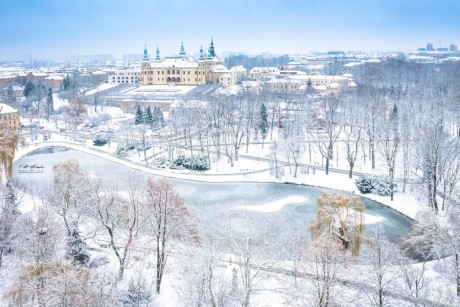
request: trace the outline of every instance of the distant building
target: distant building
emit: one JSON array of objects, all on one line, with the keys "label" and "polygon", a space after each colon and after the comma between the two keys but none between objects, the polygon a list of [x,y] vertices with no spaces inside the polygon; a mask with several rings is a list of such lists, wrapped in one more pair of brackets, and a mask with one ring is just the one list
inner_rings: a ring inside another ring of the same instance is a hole
[{"label": "distant building", "polygon": [[125,83],[134,84],[138,84],[140,80],[140,76],[141,72],[138,70],[117,70],[119,71],[115,71],[115,73],[108,76],[108,83],[113,84],[120,84]]},{"label": "distant building", "polygon": [[268,81],[267,80],[266,84],[268,88],[271,93],[283,93],[296,94],[300,93],[301,82],[297,80],[285,79],[273,79]]},{"label": "distant building", "polygon": [[185,50],[184,45],[181,44],[179,55],[161,58],[159,48],[157,47],[154,60],[149,60],[147,48],[144,49],[144,56],[141,64],[140,83],[144,85],[164,85],[168,84],[185,85],[200,85],[208,83],[220,83],[220,78],[224,75],[230,73],[227,69],[216,56],[214,46],[213,39],[206,54],[201,46],[199,59],[197,60],[187,56]]},{"label": "distant building", "polygon": [[433,44],[432,43],[428,43],[426,49],[428,51],[434,51]]},{"label": "distant building", "polygon": [[14,84],[18,81],[17,80],[16,76],[0,76],[0,88],[4,88]]},{"label": "distant building", "polygon": [[250,78],[255,79],[271,79],[273,74],[279,74],[280,70],[278,68],[274,67],[255,67],[251,69],[249,73]]},{"label": "distant building", "polygon": [[449,50],[455,52],[453,51],[457,51],[457,45],[453,44],[451,44]]},{"label": "distant building", "polygon": [[0,104],[0,120],[2,120],[6,121],[9,125],[11,127],[15,130],[19,128],[20,126],[19,111],[5,104],[1,103]]}]

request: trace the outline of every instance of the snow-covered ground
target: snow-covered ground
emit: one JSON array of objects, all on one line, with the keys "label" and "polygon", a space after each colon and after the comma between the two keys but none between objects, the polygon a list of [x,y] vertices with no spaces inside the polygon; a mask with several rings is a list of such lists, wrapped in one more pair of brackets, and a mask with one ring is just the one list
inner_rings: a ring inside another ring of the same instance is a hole
[{"label": "snow-covered ground", "polygon": [[[210,182],[278,182],[317,186],[341,191],[358,195],[360,194],[355,185],[355,178],[348,178],[348,174],[331,171],[329,175],[325,175],[323,170],[317,168],[321,163],[321,159],[315,154],[310,166],[301,168],[295,179],[288,166],[284,166],[280,178],[276,179],[267,160],[270,150],[270,143],[252,145],[240,148],[240,155],[232,168],[224,155],[218,160],[214,155],[210,171],[203,173],[184,170],[172,170],[156,169],[144,164],[143,153],[133,152],[130,157],[122,159],[114,155],[118,143],[113,142],[101,147],[93,146],[91,138],[97,132],[91,132],[88,139],[84,142],[74,142],[71,134],[56,133],[52,135],[50,141],[42,142],[38,139],[26,147],[19,149],[16,159],[35,149],[51,146],[62,146],[88,153],[119,164],[151,174],[182,179]],[[409,190],[405,193],[396,193],[393,202],[387,197],[370,194],[364,196],[396,210],[411,218],[415,219],[418,212],[426,210],[426,206],[420,203],[415,195]],[[161,295],[155,298],[155,302],[162,306],[174,306],[179,304],[173,280],[177,267],[172,263],[166,273]],[[291,196],[279,200],[267,202],[257,206],[252,206],[250,210],[261,212],[276,212],[282,209],[288,203],[297,203],[306,200],[301,196]],[[265,291],[254,298],[262,306],[278,306],[284,303],[282,297],[275,293]],[[108,114],[113,118],[107,124],[113,128],[118,127],[118,121],[122,119],[132,119],[134,115],[123,113],[119,108],[111,107],[104,107],[104,113]],[[363,163],[358,161],[355,170],[362,172],[377,173],[385,173],[384,165],[378,165],[376,170],[370,170],[370,163]],[[41,202],[36,198],[31,200],[21,208],[24,212],[31,211]],[[340,157],[332,162],[334,167],[345,170],[348,168],[344,157]],[[365,213],[365,224],[371,224],[381,222],[383,218]],[[430,269],[428,274],[437,279],[439,275],[435,261],[429,264]],[[151,156],[165,151],[165,146],[156,145],[146,156]],[[276,288],[280,286],[278,281],[268,279],[266,287],[271,288]],[[110,255],[110,262],[109,266],[111,270],[116,271],[116,260]],[[144,274],[153,273],[151,265],[142,269]],[[55,99],[58,106],[65,106],[68,101]],[[230,275],[233,267],[226,264],[223,269]],[[89,118],[95,118],[101,114],[89,112]],[[248,210],[248,206],[242,206],[234,209]],[[310,163],[306,153],[303,163]],[[135,269],[126,271],[128,278]],[[348,289],[347,295],[356,290]],[[109,252],[103,251],[100,255],[107,255]],[[181,150],[186,154],[186,150]]]}]

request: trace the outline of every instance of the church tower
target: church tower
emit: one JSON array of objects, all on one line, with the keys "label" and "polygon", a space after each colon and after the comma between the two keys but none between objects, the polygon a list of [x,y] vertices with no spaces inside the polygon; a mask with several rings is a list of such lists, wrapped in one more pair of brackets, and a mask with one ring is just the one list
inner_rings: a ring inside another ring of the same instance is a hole
[{"label": "church tower", "polygon": [[147,61],[149,60],[148,56],[148,52],[146,46],[145,44],[145,46],[143,56],[143,61]]},{"label": "church tower", "polygon": [[145,44],[145,46],[143,55],[143,59],[141,65],[141,73],[140,77],[141,83],[145,85],[153,83],[151,77],[149,78],[151,67],[148,55],[148,51]]},{"label": "church tower", "polygon": [[213,39],[212,37],[209,49],[209,52],[208,52],[210,57],[213,58],[215,57],[215,53]]},{"label": "church tower", "polygon": [[179,56],[183,57],[187,56],[186,55],[184,47],[183,42],[181,43],[181,47],[180,51]]},{"label": "church tower", "polygon": [[157,44],[156,52],[155,61],[160,61],[161,59],[160,57],[160,53],[158,45]]}]

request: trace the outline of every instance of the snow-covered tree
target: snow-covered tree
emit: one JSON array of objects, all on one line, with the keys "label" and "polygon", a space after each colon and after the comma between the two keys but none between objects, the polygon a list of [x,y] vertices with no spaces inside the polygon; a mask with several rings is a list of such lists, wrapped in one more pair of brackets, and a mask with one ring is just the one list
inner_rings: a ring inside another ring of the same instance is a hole
[{"label": "snow-covered tree", "polygon": [[307,301],[313,301],[314,306],[334,306],[344,300],[343,295],[342,282],[339,275],[344,272],[351,261],[351,256],[338,239],[328,234],[325,234],[312,241],[300,257],[300,264],[296,270],[296,274],[300,276],[296,278],[291,291],[293,299],[291,302],[301,306]]},{"label": "snow-covered tree", "polygon": [[263,142],[264,142],[268,132],[268,114],[267,109],[264,103],[262,103],[260,109],[259,118],[258,127],[260,130]]},{"label": "snow-covered tree", "polygon": [[86,243],[81,237],[77,227],[74,225],[71,229],[70,233],[66,239],[67,250],[66,248],[66,258],[70,260],[73,265],[77,266],[88,266],[90,259],[90,255],[87,249]]},{"label": "snow-covered tree", "polygon": [[369,269],[368,269],[363,277],[366,286],[362,288],[368,299],[368,302],[371,306],[380,307],[388,306],[394,304],[391,292],[395,292],[396,287],[395,274],[397,259],[394,255],[398,255],[399,251],[398,247],[394,244],[388,241],[380,226],[374,234],[366,238],[366,243],[361,256],[363,263],[367,265]]},{"label": "snow-covered tree", "polygon": [[49,122],[50,115],[54,112],[53,95],[51,88],[49,88],[47,93],[46,100],[46,106],[45,110],[46,116],[46,120]]},{"label": "snow-covered tree", "polygon": [[327,193],[322,193],[317,201],[318,205],[317,215],[310,228],[313,238],[318,238],[325,235],[331,236],[336,238],[342,243],[344,248],[351,251],[354,256],[358,255],[361,249],[362,237],[364,229],[364,219],[363,214],[364,210],[364,206],[358,197],[352,197],[339,194]]},{"label": "snow-covered tree", "polygon": [[150,301],[152,296],[150,291],[147,287],[147,282],[142,278],[140,277],[135,280],[132,277],[128,285],[128,289],[121,294],[120,300],[124,307],[136,307],[149,306]]},{"label": "snow-covered tree", "polygon": [[146,125],[151,128],[153,128],[154,124],[154,122],[152,112],[150,106],[147,106],[143,113],[144,117],[143,121],[145,125]]},{"label": "snow-covered tree", "polygon": [[53,166],[53,180],[51,185],[46,192],[44,196],[44,203],[55,211],[58,215],[62,217],[68,236],[70,236],[73,227],[78,227],[83,219],[87,216],[86,211],[92,197],[91,184],[89,179],[80,167],[78,160],[72,159]]},{"label": "snow-covered tree", "polygon": [[5,177],[7,181],[11,178],[13,169],[13,162],[15,153],[22,139],[18,131],[14,130],[5,120],[0,120],[0,180]]},{"label": "snow-covered tree", "polygon": [[311,133],[318,147],[321,156],[325,159],[325,172],[327,176],[329,173],[330,161],[333,157],[333,151],[334,145],[340,134],[342,126],[340,124],[339,120],[340,102],[338,98],[333,97],[329,98],[325,98],[321,101],[320,108],[320,117],[318,120],[318,126],[315,133]]},{"label": "snow-covered tree", "polygon": [[135,125],[139,125],[144,123],[144,115],[142,110],[140,106],[141,105],[137,105],[136,107],[135,114],[135,122],[134,120]]},{"label": "snow-covered tree", "polygon": [[124,180],[127,185],[127,197],[119,192],[117,186],[111,185],[108,186],[97,182],[94,184],[95,202],[89,209],[93,217],[97,222],[98,226],[105,232],[107,242],[119,262],[118,279],[122,279],[126,268],[130,267],[130,256],[138,241],[140,235],[144,229],[141,225],[142,210],[140,202],[140,186],[136,177],[129,177]]},{"label": "snow-covered tree", "polygon": [[396,166],[396,159],[400,144],[399,119],[399,113],[397,105],[395,104],[389,115],[387,119],[379,131],[379,148],[381,152],[387,167],[388,171],[388,178],[390,181],[390,193],[391,201],[393,201],[394,191],[394,185]]},{"label": "snow-covered tree", "polygon": [[173,183],[166,179],[155,179],[149,178],[146,185],[145,194],[143,201],[143,213],[142,215],[145,220],[147,231],[152,237],[156,259],[156,274],[155,279],[156,289],[156,293],[160,293],[161,285],[164,271],[168,260],[175,245],[175,241],[184,241],[190,243],[196,242],[198,239],[196,224],[196,219],[193,213],[188,209],[183,200],[177,192]]},{"label": "snow-covered tree", "polygon": [[444,216],[430,212],[421,212],[417,217],[417,222],[414,224],[411,235],[411,240],[413,244],[419,247],[419,249],[426,250],[434,256],[443,262],[449,277],[452,280],[456,287],[457,300],[460,300],[460,235],[460,209],[456,207],[452,207]]}]

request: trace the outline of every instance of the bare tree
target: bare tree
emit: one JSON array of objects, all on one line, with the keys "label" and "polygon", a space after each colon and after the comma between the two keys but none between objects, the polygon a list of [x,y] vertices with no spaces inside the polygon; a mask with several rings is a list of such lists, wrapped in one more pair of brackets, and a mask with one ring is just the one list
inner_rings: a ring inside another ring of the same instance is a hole
[{"label": "bare tree", "polygon": [[76,138],[76,134],[77,126],[82,123],[82,120],[86,117],[87,113],[87,109],[85,105],[85,102],[83,98],[79,96],[75,96],[74,98],[70,99],[69,100],[69,104],[66,111],[67,115],[71,118],[74,129],[74,138]]},{"label": "bare tree", "polygon": [[314,305],[323,307],[330,306],[335,306],[340,300],[339,292],[341,293],[342,284],[339,278],[340,274],[346,270],[348,264],[351,260],[351,255],[335,237],[325,234],[311,242],[307,249],[301,257],[300,273],[311,274],[305,279],[300,279],[301,286],[298,290],[304,293],[309,291],[314,299]]},{"label": "bare tree", "polygon": [[37,306],[46,306],[47,292],[49,288],[46,275],[40,274],[53,262],[57,260],[59,256],[59,252],[62,248],[63,242],[63,230],[59,222],[52,211],[45,208],[39,208],[38,211],[20,217],[14,227],[14,243],[15,249],[21,261],[26,263],[25,267],[26,271],[31,270],[32,277],[30,287],[33,294],[32,299]]},{"label": "bare tree", "polygon": [[192,242],[199,240],[196,227],[196,219],[194,215],[186,206],[183,200],[175,190],[174,184],[165,178],[157,179],[148,178],[146,186],[145,195],[143,201],[143,215],[148,233],[153,237],[154,248],[156,257],[156,275],[155,279],[156,289],[156,293],[160,293],[161,284],[165,267],[176,242],[182,240]]},{"label": "bare tree", "polygon": [[69,235],[73,227],[78,227],[81,221],[85,216],[86,206],[91,200],[91,184],[87,176],[79,166],[78,161],[72,159],[55,165],[53,166],[53,180],[52,184],[44,197],[44,203],[54,209],[62,218],[67,231],[67,235]]},{"label": "bare tree", "polygon": [[390,180],[390,193],[391,201],[393,201],[394,194],[394,190],[395,170],[397,154],[399,149],[400,142],[399,121],[399,114],[397,106],[395,104],[386,121],[383,125],[379,131],[379,148],[386,163],[388,170],[388,176]]},{"label": "bare tree", "polygon": [[5,120],[1,119],[0,122],[0,181],[3,177],[9,180],[12,175],[14,156],[17,149],[22,139],[18,131],[14,130]]},{"label": "bare tree", "polygon": [[135,246],[142,230],[140,223],[142,208],[139,201],[140,188],[136,178],[131,177],[127,179],[127,197],[122,195],[118,190],[116,186],[105,187],[99,182],[94,184],[94,204],[92,204],[90,209],[93,216],[102,228],[106,235],[107,243],[111,248],[119,263],[118,279],[123,279],[125,269],[129,266],[131,253]]},{"label": "bare tree", "polygon": [[327,176],[329,172],[330,161],[333,156],[333,147],[339,136],[341,131],[341,126],[339,123],[339,99],[334,97],[328,97],[330,98],[325,98],[321,101],[320,110],[320,117],[318,120],[318,126],[316,132],[312,134],[316,143],[317,143],[321,156],[326,160],[325,171]]},{"label": "bare tree", "polygon": [[69,263],[58,261],[42,264],[29,264],[22,268],[21,272],[17,279],[10,288],[6,295],[11,304],[19,306],[27,305],[36,306],[87,306],[88,302],[88,291],[90,287],[90,273],[88,269],[77,269]]},{"label": "bare tree", "polygon": [[456,289],[457,299],[460,299],[460,238],[457,233],[460,233],[460,226],[459,222],[460,216],[460,210],[454,206],[444,217],[432,212],[424,212],[419,214],[417,218],[418,222],[414,224],[411,235],[411,241],[422,249],[427,250],[434,256],[443,262],[447,270],[449,278],[455,283]]},{"label": "bare tree", "polygon": [[14,224],[16,220],[19,215],[18,206],[22,203],[24,199],[24,195],[23,191],[24,187],[18,186],[18,184],[12,181],[8,181],[5,185],[0,185],[0,268],[2,265],[3,255],[9,250],[11,249],[12,243],[11,242]]},{"label": "bare tree", "polygon": [[363,289],[369,300],[369,305],[378,307],[389,306],[392,304],[391,291],[394,291],[395,284],[394,275],[394,269],[397,262],[395,256],[398,252],[397,246],[389,242],[380,227],[374,234],[366,239],[366,244],[362,256],[363,262],[369,266],[369,269],[364,277],[364,281],[366,285]]}]

